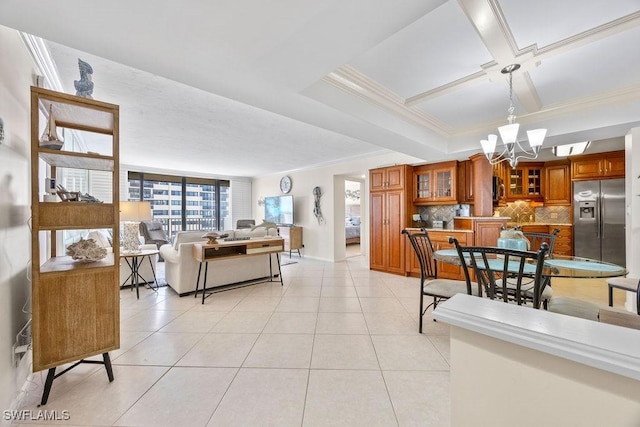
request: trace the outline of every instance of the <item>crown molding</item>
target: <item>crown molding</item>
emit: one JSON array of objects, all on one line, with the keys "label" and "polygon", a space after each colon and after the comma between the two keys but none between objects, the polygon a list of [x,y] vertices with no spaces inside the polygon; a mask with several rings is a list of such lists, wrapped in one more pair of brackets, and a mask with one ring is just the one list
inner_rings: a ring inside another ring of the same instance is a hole
[{"label": "crown molding", "polygon": [[344,65],[323,78],[324,81],[343,90],[359,97],[372,104],[382,108],[410,122],[427,128],[442,136],[448,136],[451,131],[450,127],[428,115],[418,108],[406,106],[402,98],[390,90],[354,68],[348,65]]}]

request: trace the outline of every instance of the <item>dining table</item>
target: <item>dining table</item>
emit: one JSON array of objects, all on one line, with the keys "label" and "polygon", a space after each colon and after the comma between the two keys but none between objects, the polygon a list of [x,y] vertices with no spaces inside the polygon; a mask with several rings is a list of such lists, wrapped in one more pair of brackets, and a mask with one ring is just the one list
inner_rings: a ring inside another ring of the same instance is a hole
[{"label": "dining table", "polygon": [[[542,275],[550,278],[554,277],[577,278],[605,278],[623,276],[627,275],[628,271],[625,267],[610,263],[578,256],[558,255],[554,255],[545,259]],[[434,258],[438,261],[455,265],[460,265],[460,259],[456,249],[443,249],[434,252]],[[535,271],[535,264],[526,264],[524,270],[525,275],[528,273],[533,274]],[[495,262],[497,271],[501,271],[503,267],[503,261]],[[491,267],[491,260],[489,264]]]}]

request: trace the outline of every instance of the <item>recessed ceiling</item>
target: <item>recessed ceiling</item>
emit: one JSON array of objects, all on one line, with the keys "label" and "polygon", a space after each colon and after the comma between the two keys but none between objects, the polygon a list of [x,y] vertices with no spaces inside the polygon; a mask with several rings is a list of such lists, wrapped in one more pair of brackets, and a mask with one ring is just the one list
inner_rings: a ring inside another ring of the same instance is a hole
[{"label": "recessed ceiling", "polygon": [[[163,0],[140,0],[123,7],[119,3],[43,2],[32,0],[6,0],[0,3],[0,24],[47,39],[65,91],[73,93],[73,80],[78,78],[77,57],[94,66],[95,98],[121,105],[122,161],[130,165],[234,176],[260,176],[346,160],[391,150],[426,160],[457,157],[480,151],[478,140],[507,120],[508,84],[500,69],[514,62],[523,66],[512,76],[517,119],[528,127],[548,127],[548,142],[554,144],[619,137],[640,124],[640,58],[633,48],[640,45],[640,6],[637,0],[543,0],[535,2],[524,0],[382,0],[324,1],[196,0],[186,4]],[[588,150],[598,150],[596,142]]]}]

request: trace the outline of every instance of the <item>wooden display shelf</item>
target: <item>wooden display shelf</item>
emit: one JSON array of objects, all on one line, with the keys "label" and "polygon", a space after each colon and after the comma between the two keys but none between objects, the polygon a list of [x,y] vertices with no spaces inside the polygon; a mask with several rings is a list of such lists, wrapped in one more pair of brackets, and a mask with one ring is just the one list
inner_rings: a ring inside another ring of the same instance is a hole
[{"label": "wooden display shelf", "polygon": [[39,218],[39,229],[44,230],[81,229],[112,228],[115,221],[113,204],[101,203],[73,202],[41,202],[39,206],[38,214]]},{"label": "wooden display shelf", "polygon": [[83,169],[109,171],[114,171],[114,157],[91,153],[82,153],[56,150],[46,149],[40,149],[39,153],[39,157],[51,166],[78,169]]},{"label": "wooden display shelf", "polygon": [[65,274],[74,272],[83,273],[91,269],[110,267],[114,267],[114,256],[112,253],[108,253],[104,259],[90,263],[84,263],[73,260],[70,256],[53,257],[40,266],[40,273],[60,273],[64,272]]}]

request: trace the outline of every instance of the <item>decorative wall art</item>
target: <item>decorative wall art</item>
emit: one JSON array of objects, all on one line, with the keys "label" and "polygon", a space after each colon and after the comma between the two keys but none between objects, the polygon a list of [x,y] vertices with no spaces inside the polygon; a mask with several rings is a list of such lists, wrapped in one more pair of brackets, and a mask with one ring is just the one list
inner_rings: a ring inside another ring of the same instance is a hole
[{"label": "decorative wall art", "polygon": [[321,187],[316,186],[313,190],[314,200],[314,207],[313,212],[319,224],[322,224],[326,222],[321,211],[321,200],[322,192],[320,188]]},{"label": "decorative wall art", "polygon": [[91,77],[93,73],[92,67],[87,63],[78,58],[78,63],[80,74],[80,80],[75,80],[74,85],[76,89],[76,95],[79,96],[90,99],[93,99],[92,95],[94,84]]}]

